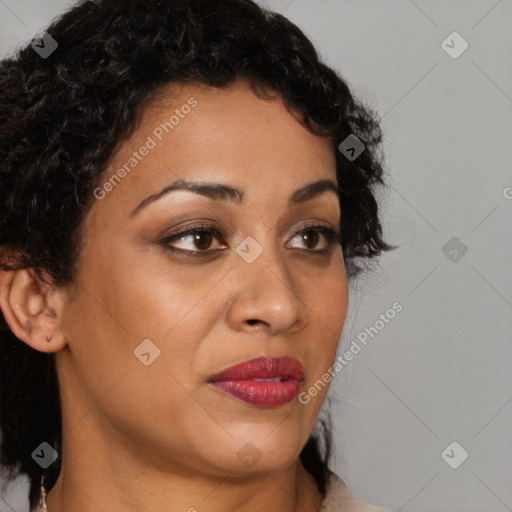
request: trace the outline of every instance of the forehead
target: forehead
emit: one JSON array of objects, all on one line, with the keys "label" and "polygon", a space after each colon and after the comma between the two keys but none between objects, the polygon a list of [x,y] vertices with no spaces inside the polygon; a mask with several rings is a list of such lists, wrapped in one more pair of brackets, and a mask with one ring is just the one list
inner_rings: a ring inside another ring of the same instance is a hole
[{"label": "forehead", "polygon": [[[272,101],[257,97],[248,83],[240,79],[228,88],[215,88],[200,84],[174,84],[161,88],[142,110],[140,123],[131,137],[123,143],[112,159],[106,179],[123,167],[129,168],[131,163],[135,165],[109,195],[109,200],[122,197],[129,202],[138,202],[143,195],[151,194],[177,179],[196,179],[222,181],[263,195],[267,191],[279,189],[286,193],[316,179],[335,179],[335,163],[334,150],[329,140],[311,133],[303,125],[298,114],[288,110],[278,95]],[[144,155],[133,155],[145,146]]]},{"label": "forehead", "polygon": [[239,78],[227,88],[216,88],[197,83],[185,84],[172,84],[162,87],[148,104],[143,108],[140,125],[135,135],[139,140],[129,144],[128,150],[149,135],[153,135],[160,149],[166,149],[178,158],[183,155],[201,157],[208,151],[212,158],[216,156],[226,158],[230,154],[243,155],[244,150],[257,157],[262,157],[262,153],[275,150],[266,156],[278,160],[281,153],[298,161],[322,160],[330,167],[334,162],[334,150],[329,140],[311,133],[301,122],[301,114],[289,110],[279,96],[273,92],[274,99],[268,100],[257,97],[247,80]]}]

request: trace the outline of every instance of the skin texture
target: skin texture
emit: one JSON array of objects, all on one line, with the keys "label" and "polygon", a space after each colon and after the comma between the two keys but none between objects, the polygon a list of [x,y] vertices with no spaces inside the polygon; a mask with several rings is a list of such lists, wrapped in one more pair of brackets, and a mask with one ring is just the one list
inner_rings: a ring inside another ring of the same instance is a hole
[{"label": "skin texture", "polygon": [[[257,408],[217,391],[207,382],[213,375],[237,363],[260,356],[297,358],[305,366],[301,392],[312,386],[333,363],[348,305],[348,288],[341,246],[335,241],[325,255],[313,252],[329,245],[323,235],[309,231],[310,242],[295,235],[309,223],[338,229],[340,210],[337,195],[329,190],[296,206],[288,206],[288,197],[298,188],[321,179],[336,181],[334,151],[327,140],[308,132],[280,101],[259,100],[242,79],[223,91],[197,84],[167,86],[144,110],[140,125],[113,157],[108,173],[111,177],[150,137],[157,126],[193,97],[198,104],[173,127],[158,143],[121,181],[93,205],[83,224],[83,242],[74,283],[66,287],[55,287],[38,281],[31,269],[0,273],[2,310],[14,334],[38,351],[56,352],[63,413],[63,464],[60,477],[48,496],[48,512],[129,511],[317,511],[322,501],[314,482],[297,459],[310,434],[327,391],[326,386],[304,406],[296,400],[277,408]],[[187,191],[173,191],[130,215],[141,201],[179,179],[223,182],[245,191],[244,202],[215,200]],[[223,237],[194,242],[194,235],[172,242],[172,247],[211,253],[194,258],[167,251],[161,241],[181,227],[205,223],[215,225]],[[146,367],[133,354],[143,339],[150,339],[160,350],[160,356]],[[249,235],[264,249],[254,262],[248,264],[234,249]],[[248,442],[255,446],[262,457],[249,467],[236,455]]]}]

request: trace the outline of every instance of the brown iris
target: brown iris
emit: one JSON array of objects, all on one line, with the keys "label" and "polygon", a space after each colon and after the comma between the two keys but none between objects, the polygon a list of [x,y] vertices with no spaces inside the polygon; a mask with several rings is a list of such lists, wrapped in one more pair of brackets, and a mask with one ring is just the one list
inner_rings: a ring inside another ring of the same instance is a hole
[{"label": "brown iris", "polygon": [[[212,233],[211,233],[207,231],[200,231],[196,233],[195,234],[194,239],[194,243],[198,249],[206,250],[207,249],[211,246],[212,238],[213,238]],[[203,244],[207,244],[204,247]]]},{"label": "brown iris", "polygon": [[[318,241],[318,237],[319,235],[318,231],[311,230],[309,231],[305,231],[302,236],[302,237],[308,248],[313,248],[317,245]],[[308,246],[308,242],[312,242],[313,241],[312,247]],[[311,233],[313,234],[311,237]],[[308,235],[309,232],[309,237]]]}]

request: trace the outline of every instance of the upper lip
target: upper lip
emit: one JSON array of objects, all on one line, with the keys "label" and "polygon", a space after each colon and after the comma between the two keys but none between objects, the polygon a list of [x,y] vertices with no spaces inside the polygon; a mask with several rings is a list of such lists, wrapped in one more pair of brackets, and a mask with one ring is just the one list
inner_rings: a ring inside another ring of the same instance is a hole
[{"label": "upper lip", "polygon": [[228,381],[256,379],[263,379],[280,377],[284,379],[291,379],[301,380],[303,376],[303,366],[299,360],[289,357],[282,357],[277,359],[266,357],[259,357],[239,363],[226,369],[212,377],[209,382]]}]

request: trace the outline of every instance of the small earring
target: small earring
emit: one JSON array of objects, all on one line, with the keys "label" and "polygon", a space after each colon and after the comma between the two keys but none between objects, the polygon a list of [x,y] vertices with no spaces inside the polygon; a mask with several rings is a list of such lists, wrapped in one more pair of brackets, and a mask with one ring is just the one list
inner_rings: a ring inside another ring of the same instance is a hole
[{"label": "small earring", "polygon": [[46,339],[48,343],[49,342],[51,341],[52,334],[49,334]]}]

